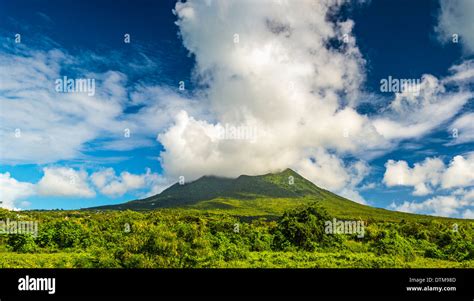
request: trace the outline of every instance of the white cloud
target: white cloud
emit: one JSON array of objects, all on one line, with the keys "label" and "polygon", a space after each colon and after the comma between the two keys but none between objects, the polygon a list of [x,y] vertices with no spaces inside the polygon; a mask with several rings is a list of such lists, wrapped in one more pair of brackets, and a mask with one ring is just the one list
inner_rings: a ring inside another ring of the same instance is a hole
[{"label": "white cloud", "polygon": [[146,197],[157,194],[172,184],[172,180],[152,172],[147,168],[145,173],[137,175],[124,171],[118,177],[112,168],[103,169],[90,175],[85,170],[76,170],[72,168],[62,167],[46,167],[42,169],[45,175],[36,183],[21,182],[11,177],[10,173],[0,173],[0,208],[15,209],[27,207],[32,204],[24,198],[36,196],[69,197],[83,197],[88,198],[97,196],[95,190],[91,187],[90,182],[96,186],[102,194],[113,197],[118,197],[130,191],[141,190],[147,189],[147,193],[142,193],[140,197]]},{"label": "white cloud", "polygon": [[470,219],[474,219],[474,210],[466,209],[468,210],[465,210],[462,216],[463,218]]},{"label": "white cloud", "polygon": [[442,180],[442,188],[465,187],[474,185],[474,153],[470,153],[464,157],[459,155],[454,157],[449,166],[443,175]]},{"label": "white cloud", "polygon": [[426,195],[431,193],[435,190],[442,189],[447,189],[474,186],[474,153],[469,153],[464,156],[459,155],[454,157],[450,162],[448,167],[444,163],[440,158],[427,158],[420,163],[415,163],[413,168],[409,167],[407,162],[402,160],[398,161],[390,160],[385,164],[386,170],[384,175],[383,182],[388,186],[410,186],[414,188],[413,195]]},{"label": "white cloud", "polygon": [[21,182],[11,177],[10,173],[0,174],[0,201],[2,201],[1,207],[13,209],[28,207],[32,203],[23,198],[31,197],[39,195],[48,196],[75,197],[95,197],[95,191],[88,186],[88,174],[84,171],[77,171],[71,168],[59,167],[45,167],[43,170],[44,174],[38,183]]},{"label": "white cloud", "polygon": [[[453,118],[474,95],[472,91],[468,91],[461,90],[454,92],[447,92],[444,82],[431,75],[423,75],[421,82],[418,86],[420,92],[406,91],[396,94],[395,98],[384,113],[373,120],[373,124],[378,132],[383,135],[386,139],[395,140],[413,138],[419,138],[437,128],[437,127]],[[452,84],[462,85],[464,81],[455,77],[459,73],[455,73],[453,76],[447,77]],[[460,71],[453,69],[453,72]]]},{"label": "white cloud", "polygon": [[147,187],[150,187],[150,189],[147,193],[143,194],[142,198],[153,196],[160,193],[165,189],[172,185],[172,184],[176,183],[176,180],[167,178],[161,175],[156,173],[151,173],[148,169],[146,174],[145,179],[147,183]]},{"label": "white cloud", "polygon": [[[299,166],[308,178],[327,188],[353,195],[355,185],[349,175],[354,175],[353,166],[344,163],[341,158],[346,153],[355,153],[363,156],[390,145],[376,131],[367,116],[357,113],[354,107],[357,102],[358,87],[364,80],[364,63],[351,32],[354,24],[351,20],[335,23],[328,21],[327,15],[338,3],[334,1],[302,1],[295,5],[288,1],[234,1],[218,2],[189,1],[175,5],[178,22],[184,45],[196,56],[196,74],[209,88],[202,92],[208,97],[204,103],[210,113],[207,119],[201,119],[185,109],[176,115],[173,125],[157,137],[166,150],[161,153],[162,164],[167,175],[173,178],[182,175],[188,180],[192,180],[204,174],[210,174],[233,177],[243,174],[260,174]],[[257,141],[219,139],[218,130],[226,124],[257,128]],[[343,50],[329,48],[326,43],[330,39],[342,39],[346,33],[348,38]],[[315,172],[321,169],[328,170],[333,174],[323,177]],[[329,166],[327,162],[338,162],[337,167]],[[330,156],[327,150],[334,150]],[[316,165],[308,158],[313,158]]]},{"label": "white cloud", "polygon": [[394,210],[399,211],[411,213],[423,213],[430,214],[438,216],[449,216],[453,215],[457,213],[458,203],[455,197],[449,196],[438,196],[420,203],[414,202],[408,202],[406,201],[399,205],[391,204],[390,208]]},{"label": "white cloud", "polygon": [[102,131],[114,126],[113,120],[121,111],[118,100],[123,92],[119,87],[120,83],[123,79],[123,75],[115,72],[111,72],[99,75],[84,74],[102,82],[100,90],[93,98],[85,93],[56,93],[54,84],[55,80],[60,77],[61,68],[73,63],[74,59],[59,50],[43,51],[27,50],[18,52],[19,53],[0,52],[0,68],[9,76],[0,82],[0,118],[2,126],[0,130],[0,140],[9,146],[0,148],[0,160],[5,163],[43,163],[54,162],[61,159],[71,159],[79,156],[84,143],[95,138]]},{"label": "white cloud", "polygon": [[6,172],[7,173],[0,173],[0,202],[1,200],[0,208],[15,209],[19,207],[24,207],[25,204],[18,203],[18,201],[24,198],[31,196],[35,194],[35,188],[33,184],[25,182],[21,182],[11,177],[10,173]]},{"label": "white cloud", "polygon": [[474,51],[474,2],[470,0],[441,0],[440,3],[441,8],[438,17],[438,23],[436,30],[439,40],[445,43],[451,43],[453,38],[453,34],[457,34],[459,37],[459,42],[463,44],[466,52],[473,53]]},{"label": "white cloud", "polygon": [[413,195],[425,195],[432,192],[432,188],[439,185],[441,176],[445,168],[443,161],[438,158],[426,158],[422,163],[415,163],[413,168],[409,167],[406,161],[401,160],[399,161],[390,160],[385,164],[386,170],[384,175],[383,182],[388,186],[411,186],[415,188]]},{"label": "white cloud", "polygon": [[[198,115],[198,110],[189,105],[191,101],[174,93],[169,89],[156,86],[139,86],[128,88],[132,92],[129,98],[127,91],[127,77],[122,73],[114,71],[95,73],[82,69],[80,57],[76,57],[57,49],[46,51],[17,47],[13,50],[0,47],[0,68],[7,76],[0,81],[0,141],[9,147],[0,147],[0,162],[7,164],[43,164],[83,157],[83,153],[92,149],[127,150],[152,145],[157,132],[170,122],[177,111],[184,108]],[[85,93],[58,93],[55,89],[55,81],[64,75],[74,78],[67,72],[71,69],[75,70],[81,78],[95,79],[95,93],[92,97]],[[135,114],[123,114],[128,105],[139,105],[143,107]],[[126,137],[125,130],[130,134]]]},{"label": "white cloud", "polygon": [[358,161],[350,165],[344,164],[343,160],[332,154],[329,154],[321,149],[317,149],[314,157],[310,159],[305,159],[296,164],[295,168],[298,173],[322,188],[324,188],[337,193],[354,201],[365,204],[366,202],[355,189],[355,188],[369,172],[369,166],[364,162]]},{"label": "white cloud", "polygon": [[366,184],[365,184],[360,187],[359,189],[360,191],[371,190],[377,187],[377,184],[373,182],[371,182]]},{"label": "white cloud", "polygon": [[[419,138],[452,119],[474,94],[467,89],[448,89],[448,85],[461,87],[469,76],[472,65],[464,64],[451,68],[451,74],[441,80],[431,75],[423,75],[417,95],[406,92],[396,94],[388,109],[374,118],[359,114],[354,108],[360,94],[358,88],[364,80],[364,63],[351,32],[353,21],[331,22],[326,17],[329,10],[337,10],[336,1],[303,1],[293,6],[289,1],[271,2],[238,1],[216,2],[188,1],[176,4],[176,13],[184,45],[196,56],[196,76],[210,87],[205,90],[207,111],[212,113],[205,119],[201,119],[184,110],[177,114],[172,126],[157,137],[166,150],[160,154],[164,170],[171,177],[182,175],[191,180],[205,174],[237,176],[243,173],[258,174],[283,169],[289,166],[301,166],[301,170],[318,170],[312,162],[325,162],[328,150],[336,160],[342,160],[347,152],[361,159],[369,159],[394,147],[402,139]],[[234,141],[217,139],[216,130],[226,123],[254,127],[259,130],[256,144],[244,140]],[[344,176],[322,181],[319,175],[309,177],[317,183],[338,191],[353,191],[356,186],[347,181],[344,175],[352,174],[349,165],[341,163],[338,168],[331,166],[330,171]],[[345,33],[350,39],[343,50],[332,49],[325,44],[331,38],[341,39]],[[416,194],[428,194],[430,187],[420,179]]]},{"label": "white cloud", "polygon": [[121,196],[130,191],[142,189],[150,186],[151,192],[155,194],[161,192],[162,189],[166,187],[167,181],[159,175],[151,172],[148,168],[145,174],[138,175],[130,173],[126,171],[122,172],[117,176],[113,168],[108,168],[94,173],[90,177],[91,180],[101,193],[109,196],[116,197]]},{"label": "white cloud", "polygon": [[389,160],[385,165],[386,169],[383,181],[388,186],[410,186],[414,188],[413,195],[425,195],[433,193],[439,194],[420,202],[414,201],[405,201],[400,204],[392,203],[388,208],[399,211],[415,213],[420,213],[444,216],[472,218],[474,198],[474,153],[469,153],[463,156],[459,155],[452,158],[452,159],[447,167],[440,158],[427,158],[423,161],[419,163],[415,163],[413,168],[409,167],[406,161],[397,161]]},{"label": "white cloud", "polygon": [[474,141],[474,113],[465,113],[455,120],[450,127],[450,134],[452,137],[452,141],[448,144],[452,145],[472,142]]},{"label": "white cloud", "polygon": [[400,204],[392,203],[388,208],[398,211],[413,213],[419,213],[439,216],[452,217],[461,216],[464,218],[472,218],[472,215],[474,203],[474,190],[470,190],[464,194],[457,194],[436,196],[424,201],[418,202],[413,201],[411,202],[406,201]]},{"label": "white cloud", "polygon": [[43,169],[44,175],[37,184],[37,190],[39,195],[73,197],[93,197],[96,195],[94,190],[88,185],[88,175],[86,171],[80,170],[78,171],[71,168],[61,167],[45,167]]},{"label": "white cloud", "polygon": [[449,70],[451,74],[445,78],[443,79],[443,83],[447,84],[452,83],[456,83],[461,85],[462,86],[469,83],[473,82],[474,78],[474,60],[470,59],[472,60],[466,60],[457,65],[453,65],[453,66],[449,68]]}]

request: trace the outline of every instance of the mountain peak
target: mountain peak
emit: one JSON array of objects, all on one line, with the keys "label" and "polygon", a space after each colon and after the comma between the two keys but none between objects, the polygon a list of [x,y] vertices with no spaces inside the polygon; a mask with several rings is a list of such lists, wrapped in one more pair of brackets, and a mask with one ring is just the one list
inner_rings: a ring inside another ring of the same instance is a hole
[{"label": "mountain peak", "polygon": [[297,173],[297,172],[290,168],[287,168],[281,172],[280,173],[280,174],[289,175],[293,175],[293,176],[295,175],[300,177],[302,176]]},{"label": "mountain peak", "polygon": [[121,204],[89,208],[97,210],[147,210],[161,208],[186,208],[196,210],[212,210],[208,212],[225,210],[237,216],[272,216],[279,215],[287,209],[317,201],[325,208],[337,217],[354,219],[363,217],[394,221],[413,218],[429,220],[428,216],[418,216],[406,213],[393,212],[356,203],[317,186],[288,167],[282,171],[255,176],[243,175],[236,178],[226,178],[215,176],[204,176],[192,182],[182,185],[176,183],[161,193],[145,199],[136,200]]},{"label": "mountain peak", "polygon": [[145,199],[132,201],[121,205],[121,207],[138,207],[150,209],[157,207],[175,207],[191,205],[203,201],[221,198],[241,199],[270,198],[293,198],[302,197],[310,195],[315,196],[320,196],[322,190],[318,187],[291,169],[287,168],[279,172],[256,176],[242,175],[235,179],[209,175],[203,176],[196,180],[182,185],[176,183],[157,195]]}]

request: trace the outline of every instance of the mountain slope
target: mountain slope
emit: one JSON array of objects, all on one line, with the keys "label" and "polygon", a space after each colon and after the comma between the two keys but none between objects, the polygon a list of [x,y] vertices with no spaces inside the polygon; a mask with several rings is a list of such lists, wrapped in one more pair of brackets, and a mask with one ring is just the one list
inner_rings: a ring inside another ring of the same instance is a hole
[{"label": "mountain slope", "polygon": [[280,215],[286,210],[302,205],[317,201],[335,217],[349,219],[366,219],[390,221],[410,220],[427,221],[434,219],[449,219],[445,218],[396,212],[364,205],[349,200],[318,187],[291,169],[287,169],[282,172],[257,176],[242,175],[235,179],[217,177],[213,176],[204,176],[192,182],[181,185],[176,183],[159,194],[145,199],[131,201],[123,204],[97,207],[88,209],[111,210],[147,210],[159,208],[176,208],[192,210],[203,210],[213,213],[225,211],[230,214],[242,216],[275,216]]},{"label": "mountain slope", "polygon": [[104,209],[144,209],[174,207],[188,206],[201,202],[223,197],[244,200],[249,200],[262,197],[273,198],[297,198],[311,195],[315,197],[321,198],[325,190],[321,189],[290,169],[286,169],[285,171],[274,174],[269,174],[258,176],[252,176],[242,175],[235,179],[217,177],[215,176],[204,176],[192,182],[181,185],[176,183],[157,195],[145,199],[132,201],[124,204],[98,207]]}]

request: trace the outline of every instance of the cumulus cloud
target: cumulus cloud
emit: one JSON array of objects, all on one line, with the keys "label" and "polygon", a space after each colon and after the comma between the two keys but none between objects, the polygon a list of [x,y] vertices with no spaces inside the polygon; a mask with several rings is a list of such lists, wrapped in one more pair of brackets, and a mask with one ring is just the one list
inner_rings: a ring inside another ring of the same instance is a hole
[{"label": "cumulus cloud", "polygon": [[474,204],[474,160],[474,153],[469,153],[463,156],[459,155],[453,157],[449,164],[445,165],[441,159],[437,158],[426,158],[423,162],[415,163],[413,167],[409,167],[406,161],[397,161],[389,160],[386,164],[386,169],[383,180],[386,186],[410,186],[414,188],[413,195],[419,196],[436,193],[436,195],[423,201],[405,201],[401,203],[392,203],[388,208],[399,211],[444,216],[471,218]]},{"label": "cumulus cloud", "polygon": [[137,190],[147,187],[151,187],[152,193],[159,193],[166,185],[166,181],[157,174],[152,172],[148,168],[145,174],[138,175],[127,172],[126,171],[122,172],[117,176],[113,168],[109,168],[93,173],[90,177],[91,180],[101,193],[105,195],[114,197],[121,196],[130,191]]},{"label": "cumulus cloud", "polygon": [[0,175],[0,208],[16,209],[20,207],[27,207],[30,203],[24,198],[38,196],[67,197],[81,197],[88,198],[97,196],[94,187],[102,194],[112,197],[118,197],[133,191],[141,191],[140,197],[146,197],[157,194],[171,185],[173,181],[156,173],[152,173],[148,167],[145,173],[141,174],[133,174],[125,171],[117,175],[113,168],[102,169],[89,175],[85,170],[76,170],[72,168],[64,167],[53,167],[43,167],[44,176],[36,183],[21,182],[12,177],[8,172]]},{"label": "cumulus cloud", "polygon": [[458,209],[461,207],[460,202],[456,197],[452,196],[437,196],[422,202],[410,202],[406,201],[399,205],[392,203],[390,208],[397,211],[412,213],[421,213],[433,215],[438,216],[443,216],[447,217],[454,216],[458,214]]},{"label": "cumulus cloud", "polygon": [[[172,126],[157,137],[166,150],[160,154],[165,173],[173,177],[181,175],[190,181],[206,173],[231,177],[243,174],[260,174],[292,167],[302,172],[306,177],[329,189],[350,193],[359,182],[350,179],[354,173],[352,165],[345,164],[340,157],[347,153],[367,154],[361,150],[382,148],[389,145],[376,131],[367,116],[359,114],[355,109],[359,86],[364,80],[364,61],[357,47],[351,31],[354,24],[351,20],[329,21],[328,15],[337,10],[338,1],[302,1],[295,5],[288,1],[226,1],[189,1],[176,4],[177,21],[184,44],[196,57],[195,75],[207,87],[204,91],[210,117],[204,120],[184,110],[177,115]],[[255,128],[256,139],[221,139],[219,131],[228,124],[235,127]],[[340,48],[331,47],[328,42],[332,39],[341,41],[346,37]],[[319,175],[320,170],[331,171],[330,175]]]},{"label": "cumulus cloud", "polygon": [[164,176],[157,173],[152,173],[147,169],[145,180],[147,184],[147,187],[149,187],[149,191],[140,196],[140,197],[144,198],[148,197],[153,196],[160,193],[165,189],[172,185],[172,184],[176,183],[176,179],[172,179],[164,177]]},{"label": "cumulus cloud", "polygon": [[474,185],[474,153],[469,153],[466,157],[460,156],[461,155],[455,156],[444,173],[442,177],[442,187],[444,188],[465,187]]},{"label": "cumulus cloud", "polygon": [[35,192],[35,186],[30,183],[17,181],[16,179],[12,178],[10,173],[6,172],[7,173],[0,173],[0,208],[16,209],[22,205],[17,203],[18,201],[33,195]]},{"label": "cumulus cloud", "polygon": [[460,216],[464,218],[474,218],[472,217],[474,202],[474,190],[464,191],[463,189],[462,193],[454,193],[450,195],[442,195],[433,197],[421,202],[410,201],[410,202],[406,201],[400,204],[392,203],[388,208],[398,211],[413,213],[420,213],[432,215],[449,217]]},{"label": "cumulus cloud", "polygon": [[344,161],[333,154],[330,154],[321,149],[317,149],[314,157],[302,160],[295,166],[296,171],[320,187],[330,190],[359,203],[366,203],[362,196],[357,192],[355,188],[364,178],[369,172],[369,167],[364,161],[358,161],[352,164],[345,164]]},{"label": "cumulus cloud", "polygon": [[398,161],[390,160],[385,164],[386,170],[384,175],[383,182],[388,186],[410,186],[414,188],[413,195],[427,195],[438,189],[447,189],[474,186],[474,153],[470,152],[464,156],[458,155],[452,158],[452,159],[447,167],[440,158],[426,158],[424,161],[417,163],[411,168],[406,161],[402,160]]},{"label": "cumulus cloud", "polygon": [[445,170],[445,166],[442,160],[438,158],[428,158],[420,163],[415,163],[413,168],[409,167],[407,162],[402,160],[398,161],[390,160],[385,164],[386,170],[382,181],[388,186],[410,186],[414,187],[414,195],[425,195],[432,192],[432,188],[439,185],[442,174]]},{"label": "cumulus cloud", "polygon": [[438,35],[439,40],[445,43],[452,42],[453,34],[457,34],[459,36],[459,40],[463,45],[467,53],[474,53],[474,2],[469,0],[440,0],[440,11],[438,17],[438,24],[435,29]]},{"label": "cumulus cloud", "polygon": [[[166,174],[173,176],[183,175],[191,180],[203,174],[234,176],[244,173],[257,174],[298,166],[307,173],[307,177],[338,191],[343,191],[338,183],[346,183],[345,187],[352,191],[354,186],[341,178],[331,185],[316,180],[320,175],[309,176],[323,167],[309,168],[316,162],[325,162],[327,151],[331,152],[337,161],[349,153],[364,161],[395,147],[401,139],[418,138],[428,133],[454,117],[473,95],[471,91],[460,88],[467,78],[471,68],[468,63],[451,68],[451,74],[441,80],[428,74],[422,77],[417,94],[407,92],[397,93],[389,106],[382,114],[372,118],[358,113],[354,108],[360,95],[358,88],[364,80],[364,62],[351,31],[354,24],[351,20],[331,21],[327,16],[337,10],[338,1],[302,1],[296,6],[287,1],[272,2],[236,1],[219,2],[188,1],[176,5],[176,13],[183,43],[196,58],[195,76],[207,87],[203,92],[207,97],[205,104],[211,117],[203,120],[184,110],[175,116],[173,125],[157,137],[166,150],[160,154]],[[256,141],[218,139],[219,128],[226,124],[256,128],[258,133]],[[344,37],[348,38],[341,48],[330,47],[326,41],[333,39],[340,40]],[[347,175],[351,174],[350,166],[341,162],[341,167]],[[427,194],[429,189],[420,185],[418,193]]]},{"label": "cumulus cloud", "polygon": [[73,197],[94,197],[96,194],[94,190],[89,186],[88,179],[88,175],[86,171],[80,170],[78,171],[71,168],[61,167],[45,167],[43,169],[44,175],[37,184],[37,190],[39,195]]}]

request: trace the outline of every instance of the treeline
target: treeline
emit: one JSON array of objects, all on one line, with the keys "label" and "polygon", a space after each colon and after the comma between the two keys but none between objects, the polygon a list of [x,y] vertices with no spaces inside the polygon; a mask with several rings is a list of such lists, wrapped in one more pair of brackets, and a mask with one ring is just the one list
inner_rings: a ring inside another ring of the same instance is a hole
[{"label": "treeline", "polygon": [[197,211],[175,209],[142,212],[124,211],[95,212],[89,211],[64,211],[26,212],[17,213],[4,210],[0,210],[0,220],[13,219],[36,220],[39,224],[37,236],[26,234],[0,234],[0,267],[112,267],[138,268],[249,267],[316,267],[320,266],[367,267],[395,267],[410,266],[410,262],[423,262],[432,267],[463,266],[474,267],[474,226],[468,222],[458,225],[434,220],[422,223],[407,221],[396,223],[368,222],[363,236],[325,233],[325,221],[334,219],[318,203],[288,211],[276,220],[242,218],[225,214],[207,214]]}]

